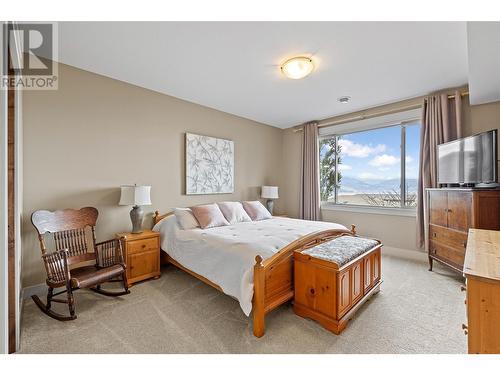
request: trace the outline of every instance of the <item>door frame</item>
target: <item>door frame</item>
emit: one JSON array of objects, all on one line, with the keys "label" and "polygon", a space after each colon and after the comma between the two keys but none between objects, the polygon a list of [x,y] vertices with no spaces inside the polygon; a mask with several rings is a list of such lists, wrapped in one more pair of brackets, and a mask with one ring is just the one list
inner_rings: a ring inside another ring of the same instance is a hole
[{"label": "door frame", "polygon": [[[16,125],[16,108],[15,104],[17,95],[13,89],[9,87],[7,91],[8,105],[7,131],[8,135],[7,164],[8,164],[7,175],[7,187],[8,197],[7,206],[8,228],[8,309],[9,343],[8,349],[10,354],[15,352],[17,343],[16,336],[17,327],[16,316],[17,309],[16,290],[16,241],[16,235],[17,225],[15,217],[15,205],[17,194],[15,189],[17,173],[16,168]],[[11,50],[10,40],[7,44],[7,49]],[[11,60],[10,53],[8,53],[9,65]],[[8,73],[9,77],[13,75],[10,69]]]},{"label": "door frame", "polygon": [[[2,88],[2,101],[1,105],[5,116],[2,120],[2,131],[3,135],[1,148],[2,158],[1,174],[2,192],[1,196],[2,204],[2,216],[0,232],[1,247],[6,249],[1,253],[4,257],[0,263],[2,267],[0,274],[3,280],[2,301],[2,306],[5,306],[6,314],[2,309],[1,324],[6,323],[6,342],[3,335],[1,348],[2,352],[13,353],[19,349],[21,305],[22,304],[21,289],[21,235],[20,231],[21,223],[22,184],[21,125],[21,111],[22,91],[10,87],[6,90]],[[8,48],[7,58],[10,66],[10,60],[21,61],[20,49],[20,43],[15,33],[13,39],[8,39],[6,47],[3,32],[3,26],[6,22],[2,22],[2,43],[0,50],[3,56],[3,48]],[[9,68],[8,75],[12,77],[15,73]]]},{"label": "door frame", "polygon": [[[7,215],[8,187],[7,181],[8,169],[7,158],[8,142],[7,138],[8,134],[7,130],[8,122],[7,118],[8,106],[7,90],[0,88],[0,183],[0,353],[8,353],[9,340],[8,311],[8,256],[7,252],[8,246],[8,219]],[[0,22],[1,29],[0,32],[0,51],[3,51],[3,26],[5,22]],[[0,63],[3,63],[3,52],[0,55]]]}]

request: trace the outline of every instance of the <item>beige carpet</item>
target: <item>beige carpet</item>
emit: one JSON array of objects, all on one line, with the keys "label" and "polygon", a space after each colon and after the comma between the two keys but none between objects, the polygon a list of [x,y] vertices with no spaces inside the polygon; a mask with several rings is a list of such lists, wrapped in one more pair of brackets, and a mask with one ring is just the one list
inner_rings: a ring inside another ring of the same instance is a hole
[{"label": "beige carpet", "polygon": [[358,311],[344,332],[338,336],[330,333],[314,322],[295,316],[290,305],[284,306],[268,315],[266,335],[259,340],[252,335],[251,320],[243,314],[237,302],[185,273],[172,267],[166,267],[160,279],[146,282],[134,286],[130,295],[118,298],[110,298],[87,291],[76,291],[78,320],[68,322],[58,322],[42,314],[30,299],[25,302],[22,322],[21,353],[466,353],[466,339],[460,326],[465,321],[464,294],[459,290],[461,278],[436,264],[434,272],[428,272],[426,263],[383,256],[382,273],[384,281],[381,292],[373,297]]}]

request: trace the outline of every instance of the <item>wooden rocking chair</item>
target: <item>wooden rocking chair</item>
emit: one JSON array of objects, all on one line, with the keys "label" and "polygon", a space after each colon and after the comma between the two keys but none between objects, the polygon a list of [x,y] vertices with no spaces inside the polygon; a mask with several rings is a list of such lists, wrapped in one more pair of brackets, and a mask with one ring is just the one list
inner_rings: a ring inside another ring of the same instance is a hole
[{"label": "wooden rocking chair", "polygon": [[[68,209],[52,212],[43,210],[32,213],[31,221],[38,233],[43,260],[47,274],[46,282],[48,286],[47,300],[45,305],[37,295],[32,296],[33,301],[46,314],[55,319],[63,321],[76,319],[75,306],[73,291],[78,289],[89,288],[93,291],[108,296],[121,296],[129,293],[126,275],[126,267],[123,258],[120,240],[116,239],[96,243],[95,234],[95,227],[98,215],[98,209],[91,207],[86,207],[79,210]],[[123,283],[124,291],[114,292],[101,289],[101,283],[116,281]],[[53,311],[51,307],[52,302],[64,303],[68,304],[70,316],[62,315]],[[55,247],[55,252],[47,253],[45,239],[48,233],[52,234]],[[57,299],[53,297],[65,293],[67,294],[67,299]],[[54,294],[54,289],[64,287],[65,289]],[[96,262],[89,266],[89,262]]]}]

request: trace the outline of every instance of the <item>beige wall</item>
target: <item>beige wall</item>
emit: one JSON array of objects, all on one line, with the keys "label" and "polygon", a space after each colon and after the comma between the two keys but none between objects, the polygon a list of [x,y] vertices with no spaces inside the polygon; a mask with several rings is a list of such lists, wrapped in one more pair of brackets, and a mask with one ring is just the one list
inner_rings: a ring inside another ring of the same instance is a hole
[{"label": "beige wall", "polygon": [[465,113],[464,130],[466,136],[490,130],[495,128],[500,129],[500,101],[492,103],[472,106],[467,106]]},{"label": "beige wall", "polygon": [[300,186],[301,150],[302,133],[296,132],[292,129],[285,129],[283,132],[283,160],[287,162],[283,162],[283,186],[284,188],[280,198],[281,203],[284,204],[286,213],[292,217],[299,218]]},{"label": "beige wall", "polygon": [[[129,207],[118,207],[119,185],[135,183],[152,185],[152,205],[144,209],[149,213],[156,209],[166,211],[175,206],[186,206],[213,201],[257,199],[261,184],[281,184],[282,130],[191,103],[64,65],[59,66],[59,89],[55,91],[26,91],[24,98],[24,162],[23,287],[43,282],[45,278],[35,231],[30,222],[30,214],[35,210],[71,207],[96,206],[100,213],[97,229],[98,240],[113,237],[116,232],[130,229]],[[231,139],[235,141],[235,194],[201,196],[184,196],[184,132],[190,132]],[[276,211],[282,210],[282,200],[277,200]],[[149,214],[145,226],[151,223]]]},{"label": "beige wall", "polygon": [[[356,224],[360,234],[379,238],[388,246],[416,250],[416,217],[338,211],[322,210],[322,220],[336,222],[346,225]],[[295,132],[291,129],[286,129],[283,135],[283,155],[286,162],[283,169],[286,192],[282,197],[287,211],[294,217],[298,217],[299,211],[299,204],[301,136],[301,132]],[[464,131],[466,136],[495,128],[500,126],[500,102],[475,106],[469,106],[468,97],[464,97],[463,105],[464,117]],[[392,110],[421,102],[420,98],[413,99],[339,116],[328,120],[338,120],[359,115],[368,115],[375,112]]]}]

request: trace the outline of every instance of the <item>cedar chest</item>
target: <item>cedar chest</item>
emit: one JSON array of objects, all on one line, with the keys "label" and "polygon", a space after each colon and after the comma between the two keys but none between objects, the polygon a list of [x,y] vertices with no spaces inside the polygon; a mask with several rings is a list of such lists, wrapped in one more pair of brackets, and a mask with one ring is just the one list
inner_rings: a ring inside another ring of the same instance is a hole
[{"label": "cedar chest", "polygon": [[381,249],[382,245],[380,241],[349,235],[344,235],[305,250],[294,252],[294,281],[295,285],[294,312],[301,317],[313,319],[332,332],[338,334],[343,330],[354,313],[363,303],[380,290],[381,278]]}]

